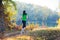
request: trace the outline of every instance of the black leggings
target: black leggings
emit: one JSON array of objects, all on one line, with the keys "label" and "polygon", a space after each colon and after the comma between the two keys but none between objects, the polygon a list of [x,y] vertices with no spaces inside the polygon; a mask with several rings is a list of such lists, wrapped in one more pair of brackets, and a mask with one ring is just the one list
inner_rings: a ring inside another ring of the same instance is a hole
[{"label": "black leggings", "polygon": [[26,21],[22,21],[23,25],[22,29],[23,28],[27,27],[26,26]]}]

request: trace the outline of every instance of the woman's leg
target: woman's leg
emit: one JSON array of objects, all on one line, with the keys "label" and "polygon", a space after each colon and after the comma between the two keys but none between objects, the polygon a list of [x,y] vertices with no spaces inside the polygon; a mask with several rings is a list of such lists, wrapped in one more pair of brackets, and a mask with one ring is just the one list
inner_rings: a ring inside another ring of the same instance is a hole
[{"label": "woman's leg", "polygon": [[21,35],[24,31],[26,26],[26,21],[22,21],[23,27],[22,25]]},{"label": "woman's leg", "polygon": [[26,26],[26,21],[24,21],[23,24],[23,28],[27,27]]}]

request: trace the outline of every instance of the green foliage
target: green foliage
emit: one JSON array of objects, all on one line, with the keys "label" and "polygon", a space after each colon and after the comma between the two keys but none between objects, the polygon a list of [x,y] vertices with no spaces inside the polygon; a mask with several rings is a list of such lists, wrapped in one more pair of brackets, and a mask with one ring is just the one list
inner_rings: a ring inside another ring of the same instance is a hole
[{"label": "green foliage", "polygon": [[[9,27],[14,25],[11,24],[11,20],[15,20],[16,18],[15,14],[16,16],[16,11],[17,11],[15,2],[14,2],[11,0],[2,0],[3,5],[0,5],[0,15],[1,13],[0,19],[1,17],[4,21],[3,20],[4,24],[4,27],[11,28]],[[3,19],[2,17],[3,15]],[[1,12],[1,10],[2,10],[2,11]],[[14,18],[14,16],[15,16],[15,17]]]},{"label": "green foliage", "polygon": [[10,2],[15,8],[16,11],[16,5],[14,1],[10,0],[3,0],[4,5],[9,5]]}]

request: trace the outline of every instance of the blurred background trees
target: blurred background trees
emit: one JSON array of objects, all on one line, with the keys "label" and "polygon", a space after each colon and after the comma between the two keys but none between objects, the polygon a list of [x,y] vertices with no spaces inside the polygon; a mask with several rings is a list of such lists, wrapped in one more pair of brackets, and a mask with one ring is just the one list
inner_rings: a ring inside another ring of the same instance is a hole
[{"label": "blurred background trees", "polygon": [[[16,15],[16,11],[17,9],[16,9],[16,5],[15,2],[13,2],[12,0],[0,0],[0,18],[1,20],[0,20],[0,26],[5,27],[5,28],[9,28],[10,26],[14,26],[11,24],[11,20],[15,20],[15,16],[14,15]],[[2,24],[1,22],[3,22]],[[2,21],[2,20],[4,20]],[[3,26],[4,25],[4,26]]]}]

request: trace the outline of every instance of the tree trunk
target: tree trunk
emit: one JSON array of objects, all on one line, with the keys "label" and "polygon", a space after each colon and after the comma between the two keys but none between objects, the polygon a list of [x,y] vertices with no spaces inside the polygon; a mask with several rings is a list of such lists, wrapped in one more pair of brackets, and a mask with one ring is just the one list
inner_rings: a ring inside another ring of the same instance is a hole
[{"label": "tree trunk", "polygon": [[0,6],[2,4],[2,0],[0,0]]},{"label": "tree trunk", "polygon": [[5,27],[4,16],[4,7],[2,3],[2,0],[0,0],[0,38],[2,39],[4,36]]}]

